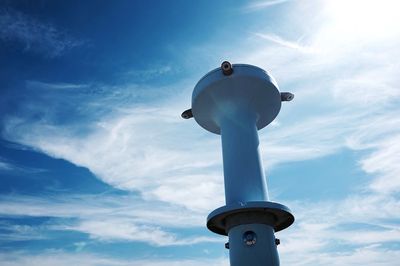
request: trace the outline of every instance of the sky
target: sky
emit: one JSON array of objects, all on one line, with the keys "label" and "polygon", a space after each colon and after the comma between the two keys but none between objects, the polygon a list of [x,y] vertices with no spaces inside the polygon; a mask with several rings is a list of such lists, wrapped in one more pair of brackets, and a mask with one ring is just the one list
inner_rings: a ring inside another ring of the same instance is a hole
[{"label": "sky", "polygon": [[252,64],[267,70],[276,80],[281,90],[294,92],[295,100],[283,104],[280,114],[272,124],[259,131],[261,152],[271,199],[291,208],[296,220],[292,226],[276,234],[281,241],[278,250],[282,265],[398,265],[400,257],[400,21],[398,1],[348,0],[192,1],[75,1],[46,1],[0,0],[0,265],[50,265],[150,265],[229,266],[229,252],[223,247],[228,238],[210,233],[205,226],[207,214],[224,204],[222,161],[220,137],[204,130],[192,120],[181,120],[180,113],[190,107],[193,88],[199,79],[224,61]]}]

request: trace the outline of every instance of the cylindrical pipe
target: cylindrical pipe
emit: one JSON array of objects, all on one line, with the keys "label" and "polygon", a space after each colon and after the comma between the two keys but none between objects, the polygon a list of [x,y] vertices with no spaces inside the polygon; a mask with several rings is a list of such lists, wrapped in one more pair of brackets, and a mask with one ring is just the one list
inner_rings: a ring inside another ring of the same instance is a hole
[{"label": "cylindrical pipe", "polygon": [[271,226],[263,224],[241,224],[230,229],[228,234],[229,238],[229,244],[230,266],[243,266],[247,265],[256,266],[279,266],[279,258],[275,241],[274,231]]},{"label": "cylindrical pipe", "polygon": [[229,112],[230,115],[221,117],[221,133],[223,158],[225,193],[226,204],[239,203],[245,203],[249,201],[268,201],[267,185],[260,157],[259,146],[259,142],[256,124],[256,114],[245,108],[241,108],[234,113]]},{"label": "cylindrical pipe", "polygon": [[246,265],[259,266],[279,266],[279,259],[273,225],[276,219],[273,215],[261,212],[248,211],[229,215],[226,219],[226,226],[228,231],[229,241],[229,249],[231,266],[242,266]]}]

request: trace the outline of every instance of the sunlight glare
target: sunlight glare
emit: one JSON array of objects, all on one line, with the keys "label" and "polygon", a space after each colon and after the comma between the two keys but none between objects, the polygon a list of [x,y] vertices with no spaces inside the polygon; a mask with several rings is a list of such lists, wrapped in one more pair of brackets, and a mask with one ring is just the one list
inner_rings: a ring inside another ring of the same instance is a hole
[{"label": "sunlight glare", "polygon": [[356,40],[365,39],[370,40],[394,37],[400,33],[400,17],[399,13],[400,9],[400,1],[392,0],[332,0],[327,2],[325,9],[330,19],[329,27],[331,32],[335,35]]}]

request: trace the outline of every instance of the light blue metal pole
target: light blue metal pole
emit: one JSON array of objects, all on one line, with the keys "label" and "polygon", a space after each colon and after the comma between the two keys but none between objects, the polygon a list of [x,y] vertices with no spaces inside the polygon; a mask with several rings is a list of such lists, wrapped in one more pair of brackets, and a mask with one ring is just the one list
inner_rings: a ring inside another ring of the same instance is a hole
[{"label": "light blue metal pole", "polygon": [[274,79],[265,71],[255,66],[239,64],[233,66],[228,62],[223,62],[222,66],[205,75],[197,84],[192,94],[192,109],[186,110],[182,115],[183,119],[194,117],[197,123],[208,131],[221,135],[223,155],[226,205],[215,210],[208,216],[207,227],[212,231],[229,237],[230,262],[232,266],[244,266],[279,265],[279,259],[276,245],[280,242],[275,239],[274,232],[285,229],[294,222],[294,217],[286,206],[269,201],[266,180],[260,157],[258,131],[273,121],[280,111],[282,101],[290,101],[294,95],[290,93],[280,93]]},{"label": "light blue metal pole", "polygon": [[226,117],[221,122],[221,135],[223,155],[225,183],[225,192],[226,204],[230,204],[239,202],[258,201],[268,201],[268,196],[267,187],[259,152],[259,142],[256,124],[256,115],[244,108],[236,114],[231,114],[235,117],[230,118]]}]

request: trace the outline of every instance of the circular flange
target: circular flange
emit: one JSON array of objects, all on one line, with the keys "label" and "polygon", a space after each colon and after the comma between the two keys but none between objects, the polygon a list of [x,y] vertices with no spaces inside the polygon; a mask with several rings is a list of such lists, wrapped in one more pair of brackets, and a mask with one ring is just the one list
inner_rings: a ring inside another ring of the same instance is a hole
[{"label": "circular flange", "polygon": [[243,64],[233,64],[232,71],[228,76],[221,67],[211,71],[202,78],[195,87],[192,96],[192,110],[193,116],[198,124],[207,130],[220,135],[220,123],[225,119],[236,120],[238,114],[246,113],[255,117],[257,129],[261,129],[273,121],[280,111],[281,105],[281,96],[275,80],[264,70],[255,66]]},{"label": "circular flange", "polygon": [[248,202],[244,204],[239,204],[239,203],[221,207],[215,210],[208,215],[207,222],[207,228],[211,231],[215,233],[223,235],[227,235],[227,231],[226,218],[234,214],[243,213],[262,213],[274,216],[274,225],[273,225],[275,232],[280,231],[290,226],[295,220],[289,208],[281,204],[273,202],[265,201],[256,201],[252,202]]}]

